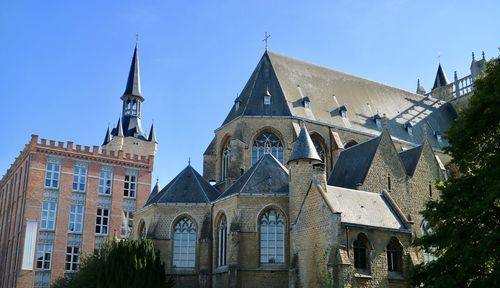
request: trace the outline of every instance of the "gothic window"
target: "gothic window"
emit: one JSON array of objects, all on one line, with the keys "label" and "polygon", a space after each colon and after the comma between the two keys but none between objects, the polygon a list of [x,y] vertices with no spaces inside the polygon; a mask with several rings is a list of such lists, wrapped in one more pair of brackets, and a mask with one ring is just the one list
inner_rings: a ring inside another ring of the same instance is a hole
[{"label": "gothic window", "polygon": [[312,139],[313,143],[318,154],[323,162],[325,162],[325,152],[323,146],[320,141],[315,137],[310,138]]},{"label": "gothic window", "polygon": [[228,140],[224,147],[222,157],[222,178],[223,182],[228,176],[229,171],[230,153],[231,155],[230,144]]},{"label": "gothic window", "polygon": [[[421,224],[421,229],[422,235],[426,236],[430,235],[434,233],[434,231],[432,227],[428,221],[424,219]],[[426,264],[436,260],[436,256],[432,253],[435,249],[436,248],[432,247],[427,251],[424,250],[423,254],[424,258],[424,263]]]},{"label": "gothic window", "polygon": [[173,266],[177,268],[195,268],[196,244],[196,225],[189,219],[185,217],[178,221],[174,229],[174,235],[173,258]]},{"label": "gothic window", "polygon": [[284,248],[285,226],[284,216],[279,212],[273,209],[269,209],[260,219],[260,263],[265,264],[284,264]]},{"label": "gothic window", "polygon": [[365,234],[361,233],[360,233],[357,238],[354,242],[353,244],[354,258],[354,265],[357,270],[360,270],[364,272],[368,272],[369,268],[369,250],[370,246],[369,241]]},{"label": "gothic window", "polygon": [[387,254],[388,271],[397,272],[402,272],[402,264],[403,248],[401,244],[399,242],[397,238],[393,237],[392,237],[389,243],[386,248]]},{"label": "gothic window", "polygon": [[220,220],[218,227],[218,265],[219,267],[228,265],[227,264],[227,224],[226,217],[223,215]]},{"label": "gothic window", "polygon": [[252,165],[256,163],[264,154],[271,154],[282,163],[284,162],[284,150],[283,145],[280,139],[274,134],[270,132],[264,132],[258,136],[255,140],[253,144],[252,151]]}]

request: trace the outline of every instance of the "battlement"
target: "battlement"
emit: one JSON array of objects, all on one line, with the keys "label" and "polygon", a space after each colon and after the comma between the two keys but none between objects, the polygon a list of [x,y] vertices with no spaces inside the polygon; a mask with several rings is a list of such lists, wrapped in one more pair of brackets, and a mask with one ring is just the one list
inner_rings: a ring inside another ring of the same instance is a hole
[{"label": "battlement", "polygon": [[38,135],[32,133],[31,139],[28,145],[33,148],[46,149],[61,153],[77,154],[79,158],[83,157],[96,158],[103,158],[110,161],[119,161],[132,162],[137,164],[141,164],[152,167],[154,158],[154,155],[146,156],[126,153],[122,150],[115,151],[104,149],[97,145],[89,146],[83,146],[79,144],[75,145],[73,141],[68,141],[64,142],[62,141],[48,140],[44,138],[40,139]]}]

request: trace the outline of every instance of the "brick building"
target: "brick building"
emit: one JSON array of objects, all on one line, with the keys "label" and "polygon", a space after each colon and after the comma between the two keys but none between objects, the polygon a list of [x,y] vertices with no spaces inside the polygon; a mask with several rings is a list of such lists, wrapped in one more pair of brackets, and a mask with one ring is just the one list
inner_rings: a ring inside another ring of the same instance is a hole
[{"label": "brick building", "polygon": [[221,126],[215,130],[215,136],[204,153],[203,177],[189,165],[162,189],[157,185],[145,205],[135,216],[132,237],[152,239],[166,264],[166,273],[175,278],[179,287],[405,287],[408,270],[416,263],[432,260],[432,256],[410,246],[414,237],[429,232],[429,227],[419,213],[427,200],[438,196],[434,190],[434,183],[446,177],[445,165],[450,159],[441,150],[449,144],[441,137],[456,117],[456,109],[471,92],[471,84],[485,63],[474,59],[471,65],[472,75],[449,83],[441,66],[438,71],[433,89],[429,94],[419,83],[416,94],[266,51]]},{"label": "brick building", "polygon": [[141,105],[144,100],[140,88],[138,53],[136,46],[134,53],[126,88],[122,98],[123,104],[122,115],[115,128],[107,132],[102,146],[95,145],[91,148],[87,146],[76,145],[71,141],[64,142],[48,141],[34,135],[0,181],[0,287],[48,287],[58,276],[78,270],[81,253],[93,253],[94,249],[108,237],[125,238],[129,236],[133,214],[138,208],[143,207],[150,193],[154,157],[157,145],[153,125],[148,136],[144,133],[141,123]]}]

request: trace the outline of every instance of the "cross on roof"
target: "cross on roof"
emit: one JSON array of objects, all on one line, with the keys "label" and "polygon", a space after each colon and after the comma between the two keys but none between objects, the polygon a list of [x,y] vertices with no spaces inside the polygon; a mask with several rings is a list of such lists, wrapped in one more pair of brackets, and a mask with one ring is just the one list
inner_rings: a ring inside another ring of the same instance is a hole
[{"label": "cross on roof", "polygon": [[268,39],[272,36],[266,32],[265,33],[265,38],[261,41],[265,42],[265,49],[267,52],[268,44]]}]

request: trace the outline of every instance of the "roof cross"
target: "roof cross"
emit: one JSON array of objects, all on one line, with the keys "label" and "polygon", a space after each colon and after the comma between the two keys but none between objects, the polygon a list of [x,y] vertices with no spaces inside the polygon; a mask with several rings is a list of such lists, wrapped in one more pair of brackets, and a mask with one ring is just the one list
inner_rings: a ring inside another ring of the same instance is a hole
[{"label": "roof cross", "polygon": [[272,36],[266,32],[265,33],[265,38],[261,41],[265,42],[265,49],[267,52],[268,44],[268,39]]}]

